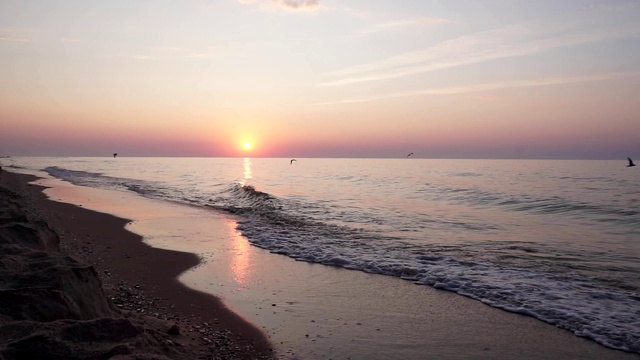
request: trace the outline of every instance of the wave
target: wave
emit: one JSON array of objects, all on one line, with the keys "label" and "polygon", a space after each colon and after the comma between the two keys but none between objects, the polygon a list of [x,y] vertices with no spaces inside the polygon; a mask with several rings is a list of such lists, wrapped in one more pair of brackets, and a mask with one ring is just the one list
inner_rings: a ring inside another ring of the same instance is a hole
[{"label": "wave", "polygon": [[355,234],[327,231],[321,234],[316,231],[262,223],[262,219],[252,218],[239,221],[238,229],[256,246],[303,261],[311,262],[397,277],[457,293],[508,311],[529,315],[572,332],[579,336],[588,337],[610,347],[640,353],[640,320],[637,316],[638,306],[638,294],[617,289],[605,289],[597,287],[587,278],[540,272],[533,269],[522,269],[506,267],[486,262],[462,260],[445,255],[446,251],[436,247],[423,246],[418,250],[409,251],[398,242],[391,246],[377,242],[375,237],[360,237]]},{"label": "wave", "polygon": [[489,192],[473,188],[435,187],[428,187],[418,191],[439,200],[500,209],[507,211],[523,212],[542,215],[553,215],[560,214],[583,220],[587,219],[599,222],[604,222],[622,225],[639,225],[638,216],[640,214],[640,207],[631,201],[627,203],[627,207],[622,207],[611,204],[578,201],[558,196],[548,197],[537,197],[525,194],[514,195],[496,192]]},{"label": "wave", "polygon": [[[393,276],[457,293],[505,310],[531,316],[613,348],[640,353],[640,320],[637,316],[639,297],[637,293],[619,288],[595,286],[592,280],[587,277],[567,275],[563,272],[545,272],[535,268],[522,269],[476,260],[461,246],[411,245],[399,238],[391,239],[386,236],[348,227],[336,226],[307,218],[299,213],[289,213],[286,201],[248,186],[237,186],[226,190],[244,205],[223,209],[242,216],[236,228],[254,245],[298,260],[363,271],[369,273]],[[538,256],[538,249],[529,244],[513,244],[506,248]]]},{"label": "wave", "polygon": [[152,182],[132,179],[108,176],[98,173],[65,169],[54,166],[45,168],[45,171],[50,175],[63,180],[70,182],[75,185],[100,188],[112,190],[127,190],[135,192],[144,196],[153,197],[158,197],[162,192],[162,187],[157,184]]},{"label": "wave", "polygon": [[223,195],[211,200],[212,204],[219,203],[224,204],[217,207],[220,209],[232,212],[240,212],[244,211],[257,212],[257,211],[268,212],[278,209],[282,207],[279,203],[277,198],[267,193],[256,190],[253,186],[249,185],[233,184],[232,186],[220,192]]},{"label": "wave", "polygon": [[[535,269],[523,269],[501,266],[488,262],[463,260],[445,255],[454,251],[437,247],[424,246],[411,250],[401,244],[381,244],[376,237],[361,237],[356,234],[327,231],[323,233],[264,223],[262,219],[253,218],[238,221],[238,229],[256,246],[303,261],[317,263],[384,275],[394,276],[420,284],[454,292],[483,302],[491,306],[518,313],[528,315],[570,331],[579,336],[587,337],[612,348],[640,353],[640,319],[637,315],[640,297],[634,292],[595,286],[589,278],[542,272]],[[536,253],[533,249],[523,248],[527,252]]]}]

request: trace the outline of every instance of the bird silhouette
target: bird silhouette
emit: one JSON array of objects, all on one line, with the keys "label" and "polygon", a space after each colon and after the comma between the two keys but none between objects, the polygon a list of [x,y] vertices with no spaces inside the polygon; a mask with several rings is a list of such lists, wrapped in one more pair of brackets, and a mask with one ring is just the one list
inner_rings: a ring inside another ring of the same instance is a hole
[{"label": "bird silhouette", "polygon": [[412,152],[410,153],[406,156],[407,158],[413,155],[415,153]]},{"label": "bird silhouette", "polygon": [[629,163],[627,166],[627,167],[631,167],[636,166],[631,158],[627,157],[629,158],[627,158]]},{"label": "bird silhouette", "polygon": [[290,162],[290,166],[294,161],[298,161],[295,159],[291,159]]},{"label": "bird silhouette", "polygon": [[113,155],[114,158],[118,156],[117,155],[119,154],[115,153]]}]

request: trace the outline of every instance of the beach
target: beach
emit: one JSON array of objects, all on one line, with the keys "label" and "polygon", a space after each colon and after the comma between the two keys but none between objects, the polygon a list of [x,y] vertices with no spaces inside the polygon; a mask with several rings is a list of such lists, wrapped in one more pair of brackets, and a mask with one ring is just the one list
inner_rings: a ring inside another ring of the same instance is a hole
[{"label": "beach", "polygon": [[182,333],[203,351],[215,354],[208,343],[220,341],[209,333],[221,333],[230,344],[226,349],[252,352],[228,355],[232,358],[255,358],[272,355],[284,359],[366,358],[385,359],[419,359],[427,357],[447,359],[481,358],[492,359],[526,358],[639,359],[639,355],[610,349],[596,343],[530,317],[503,311],[453,293],[415,284],[401,279],[294,260],[253,246],[236,231],[234,218],[212,212],[140,197],[130,193],[75,186],[53,179],[38,180],[34,186],[25,183],[36,178],[4,173],[2,184],[28,195],[27,212],[40,214],[61,237],[61,248],[95,267],[112,302],[117,306],[135,314],[145,313],[165,321],[178,323]]},{"label": "beach", "polygon": [[[2,313],[0,356],[9,359],[33,356],[32,342],[37,341],[41,345],[35,354],[38,358],[86,358],[96,356],[94,348],[105,349],[100,355],[111,354],[138,356],[154,356],[148,358],[209,359],[269,358],[272,354],[270,344],[261,332],[227,308],[216,297],[188,288],[177,280],[177,275],[199,263],[195,254],[153,248],[143,243],[141,237],[125,230],[124,225],[129,221],[106,214],[87,210],[79,206],[49,200],[42,192],[43,188],[27,184],[36,177],[3,171],[0,184],[3,190],[3,204],[12,204],[16,208],[7,213],[27,213],[6,220],[3,229],[19,220],[28,224],[43,220],[59,236],[60,252],[77,260],[69,260],[75,265],[96,274],[99,279],[92,276],[94,288],[78,288],[77,292],[64,295],[72,298],[84,295],[98,297],[97,304],[78,314],[61,309],[59,316],[54,314],[29,317],[17,311]],[[77,338],[61,335],[70,332],[86,331],[89,326],[98,327],[95,338]],[[20,292],[29,287],[29,283],[17,285],[18,289],[4,288],[6,293]],[[121,332],[131,328],[134,334],[129,338],[120,336]],[[58,256],[50,244],[46,249]],[[101,348],[96,345],[102,340],[106,343]],[[103,326],[95,325],[100,321],[108,323]],[[57,282],[65,283],[70,280],[63,278]],[[42,340],[32,339],[37,334]]]},{"label": "beach", "polygon": [[640,122],[635,119],[640,110],[640,51],[640,1],[348,1],[315,0],[113,1],[0,1],[0,359],[270,359],[293,360],[358,359],[374,360],[471,359],[640,359]]}]

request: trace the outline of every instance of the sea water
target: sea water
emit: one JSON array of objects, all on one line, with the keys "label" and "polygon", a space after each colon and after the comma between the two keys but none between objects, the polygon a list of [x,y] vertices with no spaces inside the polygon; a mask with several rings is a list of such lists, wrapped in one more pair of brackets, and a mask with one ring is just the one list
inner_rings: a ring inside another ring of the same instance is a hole
[{"label": "sea water", "polygon": [[20,158],[2,159],[2,165],[45,171],[55,177],[78,185],[135,192],[145,196],[219,211],[236,217],[239,231],[255,246],[299,260],[398,277],[423,285],[451,291],[508,311],[529,315],[612,348],[640,353],[640,169],[625,167],[626,161],[361,159],[300,159],[292,163],[287,159],[242,158]]}]

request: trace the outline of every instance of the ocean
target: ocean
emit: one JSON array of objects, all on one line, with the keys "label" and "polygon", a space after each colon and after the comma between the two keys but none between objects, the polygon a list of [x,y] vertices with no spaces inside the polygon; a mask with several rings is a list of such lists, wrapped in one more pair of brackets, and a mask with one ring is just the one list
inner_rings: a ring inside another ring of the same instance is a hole
[{"label": "ocean", "polygon": [[39,158],[18,157],[3,159],[1,165],[41,171],[77,185],[138,193],[143,196],[217,211],[234,217],[239,231],[252,245],[302,261],[396,277],[422,285],[450,291],[507,311],[528,315],[615,349],[640,353],[640,168],[626,168],[626,161],[521,160],[440,160],[409,158],[395,159],[299,159],[292,163],[287,159],[263,158]]}]

